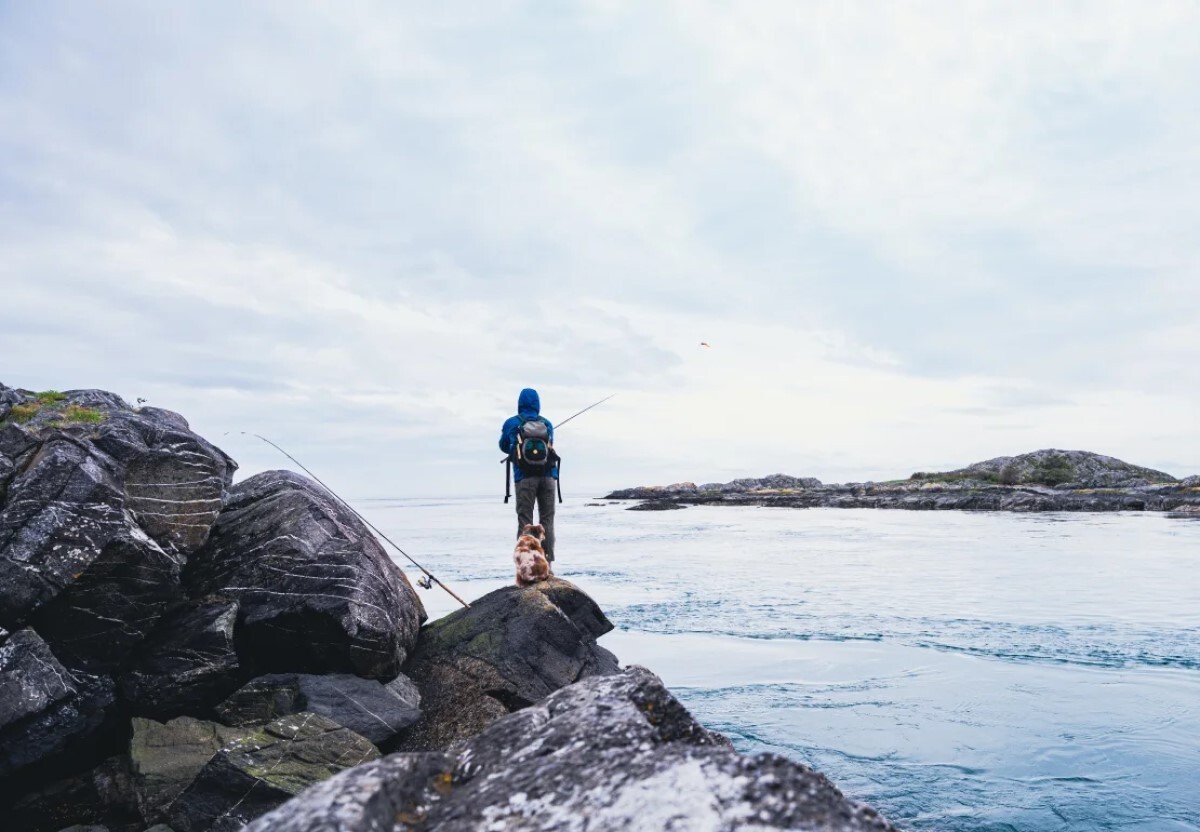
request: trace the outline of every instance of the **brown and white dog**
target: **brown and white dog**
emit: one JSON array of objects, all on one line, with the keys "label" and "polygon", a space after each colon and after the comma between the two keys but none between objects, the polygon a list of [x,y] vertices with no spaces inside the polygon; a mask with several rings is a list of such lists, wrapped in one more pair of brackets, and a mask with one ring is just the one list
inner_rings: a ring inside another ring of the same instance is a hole
[{"label": "brown and white dog", "polygon": [[550,565],[544,554],[542,543],[545,537],[545,531],[542,525],[526,524],[517,541],[514,551],[514,561],[516,568],[516,584],[521,587],[529,586],[540,581],[544,581],[551,577]]}]

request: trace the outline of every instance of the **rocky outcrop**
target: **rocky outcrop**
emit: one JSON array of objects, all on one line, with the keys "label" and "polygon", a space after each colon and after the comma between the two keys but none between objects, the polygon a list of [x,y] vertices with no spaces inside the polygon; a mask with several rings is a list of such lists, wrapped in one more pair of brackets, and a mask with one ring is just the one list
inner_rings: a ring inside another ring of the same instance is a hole
[{"label": "rocky outcrop", "polygon": [[606,495],[609,500],[639,500],[639,510],[661,510],[672,505],[744,505],[790,507],[877,508],[923,510],[1058,511],[1186,511],[1188,505],[1200,505],[1200,489],[1160,471],[1129,464],[1115,458],[1079,451],[1043,450],[1015,457],[1001,457],[949,472],[918,472],[906,480],[825,485],[814,479],[777,476],[698,486],[690,483],[622,489]]},{"label": "rocky outcrop", "polygon": [[184,559],[206,541],[236,466],[223,453],[189,430],[181,415],[162,410],[134,411],[117,396],[101,391],[35,394],[5,389],[9,412],[0,428],[0,449],[12,470],[6,477],[0,521],[0,626],[33,626],[63,662],[103,673],[115,669],[150,631],[170,604],[181,597],[180,575]]},{"label": "rocky outcrop", "polygon": [[1115,458],[1085,451],[1045,449],[1011,457],[1000,457],[976,463],[955,471],[930,474],[914,474],[913,479],[930,479],[942,481],[967,479],[1011,485],[1035,484],[1053,486],[1070,483],[1079,488],[1130,488],[1159,483],[1175,483],[1176,479],[1167,473],[1131,464]]},{"label": "rocky outcrop", "polygon": [[189,717],[181,717],[165,723],[139,718],[133,720],[129,751],[129,764],[132,787],[138,811],[145,824],[166,821],[170,805],[192,783],[214,755],[222,748],[245,735],[247,731]]},{"label": "rocky outcrop", "polygon": [[257,678],[238,690],[216,708],[219,717],[226,725],[239,726],[267,723],[283,716],[307,711],[321,715],[365,737],[378,746],[388,744],[404,729],[420,719],[419,694],[413,696],[415,685],[402,681],[386,686],[378,681],[345,674],[314,675],[293,673],[268,675]]},{"label": "rocky outcrop", "polygon": [[508,587],[493,592],[474,602],[469,609],[460,609],[426,627],[406,673],[419,687],[425,714],[405,736],[401,747],[407,750],[434,750],[477,733],[493,720],[538,701],[554,691],[587,677],[618,672],[618,660],[595,641],[613,627],[592,599],[566,580],[553,579],[524,588]]},{"label": "rocky outcrop", "polygon": [[565,832],[593,830],[790,829],[847,832],[895,829],[872,809],[846,799],[825,777],[801,765],[768,753],[747,758],[733,750],[725,740],[704,730],[648,670],[633,668],[622,674],[591,678],[554,693],[536,705],[496,721],[477,736],[453,746],[448,752],[395,755],[336,776],[248,826],[248,832],[314,832],[332,829],[353,832],[394,828],[396,820],[413,829],[514,829]]},{"label": "rocky outcrop", "polygon": [[136,663],[120,678],[120,691],[134,714],[162,720],[185,714],[207,716],[214,705],[238,688],[244,677],[237,655],[234,634],[240,606],[237,600],[215,596],[183,606],[165,618],[140,651]]},{"label": "rocky outcrop", "polygon": [[[764,828],[799,823],[809,828],[870,828],[871,813],[846,802],[822,777],[778,758],[741,758],[720,736],[708,733],[645,670],[621,675],[616,658],[595,641],[613,626],[586,593],[558,578],[526,588],[506,587],[421,630],[425,612],[412,587],[356,514],[318,484],[291,472],[266,472],[230,488],[234,462],[189,430],[181,415],[153,408],[133,409],[103,390],[36,394],[0,386],[0,804],[4,829],[193,832],[236,830],[304,791],[298,807],[257,828],[285,828],[343,817],[347,828],[567,828],[727,826],[751,817]],[[776,476],[755,482],[756,493],[808,487],[816,482]],[[380,749],[412,749],[380,761]],[[712,491],[686,484],[689,495]]]},{"label": "rocky outcrop", "polygon": [[359,518],[312,480],[287,471],[270,471],[254,476],[234,487],[206,545],[189,560],[185,580],[193,598],[214,595],[236,598],[241,605],[236,637],[239,656],[247,673],[255,674],[289,671],[351,673],[369,678],[394,678],[414,645],[425,612],[419,598],[401,570],[389,558]]},{"label": "rocky outcrop", "polygon": [[114,690],[110,679],[64,668],[37,633],[27,629],[6,636],[0,647],[0,778],[8,777],[26,768],[61,755],[66,751],[85,747],[103,726],[108,709],[114,701]]},{"label": "rocky outcrop", "polygon": [[170,806],[170,826],[179,832],[232,832],[299,793],[309,786],[348,768],[379,758],[379,752],[368,740],[325,718],[311,713],[300,713],[277,720],[226,745],[209,760],[197,777]]}]

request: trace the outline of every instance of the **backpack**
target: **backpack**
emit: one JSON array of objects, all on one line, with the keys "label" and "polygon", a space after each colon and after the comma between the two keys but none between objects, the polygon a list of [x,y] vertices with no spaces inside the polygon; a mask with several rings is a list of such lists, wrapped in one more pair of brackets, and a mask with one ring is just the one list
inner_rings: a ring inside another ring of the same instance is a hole
[{"label": "backpack", "polygon": [[[530,421],[521,417],[521,424],[518,429],[513,450],[502,462],[506,464],[506,485],[505,504],[511,497],[511,467],[515,464],[524,476],[544,476],[553,468],[561,465],[561,458],[550,445],[548,424],[539,417]],[[562,503],[561,482],[556,481],[558,501]]]},{"label": "backpack", "polygon": [[517,432],[514,449],[515,461],[523,475],[536,476],[543,476],[550,466],[553,454],[550,444],[548,425],[540,419],[523,420]]}]

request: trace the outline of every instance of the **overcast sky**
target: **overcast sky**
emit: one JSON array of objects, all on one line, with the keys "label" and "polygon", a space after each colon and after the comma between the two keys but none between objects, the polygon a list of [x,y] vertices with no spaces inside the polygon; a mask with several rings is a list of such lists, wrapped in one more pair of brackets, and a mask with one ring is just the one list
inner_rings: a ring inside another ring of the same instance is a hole
[{"label": "overcast sky", "polygon": [[552,421],[614,392],[617,398],[563,428],[559,440],[568,495],[638,484],[790,473],[831,481],[885,479],[1043,447],[1086,448],[1184,475],[1200,469],[1200,6],[1194,2],[798,3],[793,2],[361,3],[0,2],[0,382],[30,389],[100,387],[179,411],[252,472],[287,463],[237,431],[261,432],[282,444],[349,497],[502,493],[497,434],[523,386],[535,386]]}]

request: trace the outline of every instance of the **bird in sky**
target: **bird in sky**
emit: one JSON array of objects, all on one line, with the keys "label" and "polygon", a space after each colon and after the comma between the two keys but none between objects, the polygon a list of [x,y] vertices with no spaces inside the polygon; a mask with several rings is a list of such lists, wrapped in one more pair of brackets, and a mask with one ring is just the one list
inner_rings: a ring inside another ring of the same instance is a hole
[{"label": "bird in sky", "polygon": [[708,347],[711,348],[711,346],[708,342],[702,341],[701,343],[700,341],[700,346],[704,347]]}]

